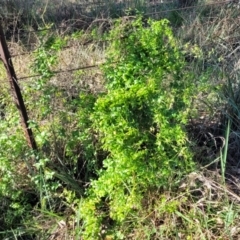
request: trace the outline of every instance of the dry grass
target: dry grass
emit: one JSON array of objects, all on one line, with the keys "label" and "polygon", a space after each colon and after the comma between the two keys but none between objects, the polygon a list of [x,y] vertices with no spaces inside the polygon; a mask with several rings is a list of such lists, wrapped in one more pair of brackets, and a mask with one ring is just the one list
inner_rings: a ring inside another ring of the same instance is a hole
[{"label": "dry grass", "polygon": [[[143,211],[139,215],[135,216],[137,223],[131,219],[130,222],[134,222],[130,227],[132,230],[128,237],[128,239],[184,239],[190,239],[194,240],[205,239],[224,239],[239,239],[240,235],[239,213],[239,209],[238,205],[240,201],[240,197],[231,191],[228,186],[223,186],[220,182],[221,180],[216,172],[211,172],[207,170],[200,172],[193,172],[187,176],[185,178],[180,185],[180,187],[173,192],[149,192],[145,197],[146,200]],[[126,224],[126,229],[130,229]]]}]

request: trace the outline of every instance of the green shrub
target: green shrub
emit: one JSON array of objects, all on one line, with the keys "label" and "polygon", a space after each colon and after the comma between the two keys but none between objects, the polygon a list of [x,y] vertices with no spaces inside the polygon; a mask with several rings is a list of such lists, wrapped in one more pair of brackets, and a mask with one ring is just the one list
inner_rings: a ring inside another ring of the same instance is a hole
[{"label": "green shrub", "polygon": [[102,169],[99,173],[99,178],[91,183],[87,199],[82,203],[81,210],[85,230],[84,234],[85,239],[95,239],[99,237],[101,232],[110,230],[116,224],[121,224],[129,214],[141,208],[141,201],[145,192],[150,189],[166,188],[177,183],[178,179],[185,173],[191,170],[193,166],[191,159],[192,155],[188,147],[186,134],[183,127],[186,122],[192,95],[192,87],[189,74],[184,70],[184,62],[167,20],[155,21],[149,19],[146,23],[141,17],[136,20],[124,22],[118,21],[115,27],[110,34],[110,39],[115,39],[109,47],[107,64],[103,68],[105,75],[107,92],[98,98],[96,102],[94,112],[91,117],[103,145],[103,149],[109,153],[108,157],[104,160]]},{"label": "green shrub", "polygon": [[[73,190],[77,196],[81,195],[83,191],[83,185],[91,178],[96,176],[99,166],[99,155],[97,151],[98,147],[94,139],[94,133],[92,130],[92,122],[89,118],[94,106],[97,97],[86,87],[85,91],[81,91],[77,88],[75,95],[71,96],[67,94],[66,86],[62,86],[60,82],[54,80],[57,76],[53,69],[58,68],[59,61],[58,54],[66,44],[67,38],[63,39],[47,32],[43,32],[41,37],[42,45],[35,52],[35,56],[34,63],[31,67],[34,73],[41,76],[25,88],[25,92],[28,103],[28,107],[32,110],[32,118],[31,125],[35,131],[36,140],[40,150],[38,156],[38,162],[35,166],[39,172],[32,178],[39,190],[42,204],[45,208],[45,199],[53,198],[54,202],[56,197],[65,198],[59,194],[56,194],[56,190],[60,191]],[[81,79],[82,74],[79,71],[77,77]]]},{"label": "green shrub", "polygon": [[30,178],[26,175],[27,169],[24,162],[22,162],[23,158],[27,163],[29,160],[27,153],[29,152],[27,144],[19,119],[19,114],[15,105],[14,105],[7,87],[5,83],[1,83],[2,93],[1,100],[4,104],[4,117],[1,118],[0,123],[0,143],[1,147],[0,152],[0,201],[0,238],[5,239],[4,237],[13,236],[13,232],[22,227],[23,222],[28,218],[31,207],[30,201],[35,200],[29,198],[29,194],[31,194],[31,185],[27,185],[30,183]]}]

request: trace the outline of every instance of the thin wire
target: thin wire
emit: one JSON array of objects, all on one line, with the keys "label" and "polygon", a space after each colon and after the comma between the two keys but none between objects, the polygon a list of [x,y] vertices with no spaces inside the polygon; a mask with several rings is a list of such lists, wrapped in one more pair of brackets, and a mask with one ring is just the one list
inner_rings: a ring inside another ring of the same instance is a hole
[{"label": "thin wire", "polygon": [[[62,70],[52,71],[52,73],[57,74],[67,72],[72,72],[80,70],[95,68],[99,68],[101,66],[106,64],[106,61],[105,63],[92,65],[80,67],[66,70]],[[35,74],[37,75],[26,76],[18,78],[18,80],[20,80],[36,77],[40,77],[43,75],[39,74]],[[117,60],[116,62],[112,62],[112,64],[118,63]]]},{"label": "thin wire", "polygon": [[[157,12],[146,13],[143,15],[154,15],[162,13],[170,12],[175,11],[184,10],[188,9],[192,9],[196,7],[202,7],[216,5],[227,3],[229,3],[232,1],[230,0],[226,0],[224,1],[211,3],[200,5],[189,6],[178,8],[171,9]],[[62,27],[58,26],[58,27],[54,25],[54,27],[42,29],[29,31],[22,30],[27,34],[42,31],[49,31],[53,29],[53,28],[57,29],[61,29],[66,27]],[[83,45],[87,45],[93,43],[93,41],[85,43],[81,44]],[[98,41],[95,42],[103,42],[112,41],[110,40],[102,40]],[[25,55],[28,53],[22,53],[24,54],[19,54],[11,56],[13,57],[21,55]],[[21,29],[18,30],[21,31]],[[71,20],[70,18],[69,20]],[[68,48],[67,46],[66,48]],[[35,51],[34,49],[33,51]]]},{"label": "thin wire", "polygon": [[[55,74],[66,72],[70,72],[87,69],[99,67],[101,65],[89,65],[91,66],[86,66],[72,69],[64,70],[53,71],[54,75]],[[163,11],[151,13],[146,14],[144,15],[157,14],[167,12],[175,11],[180,10],[195,8],[196,6],[196,5],[194,6],[190,6],[181,8],[177,8]],[[105,40],[98,40],[88,41],[84,43],[79,43],[82,45],[86,45],[91,44],[95,42],[99,43],[102,42],[106,42],[115,40],[117,39],[109,39]],[[215,5],[232,2],[230,1],[232,0],[228,0],[224,1],[206,4],[202,5],[198,5],[198,7],[201,7]],[[43,75],[38,74],[40,75],[23,76],[25,77],[18,78],[18,80],[29,79],[27,78],[39,77]],[[24,55],[28,55],[30,53],[21,53],[23,54],[19,54],[11,56],[11,57],[15,57]],[[67,46],[63,48],[68,48],[77,47],[75,46]],[[230,38],[233,39],[239,37],[240,37],[240,36],[235,36]],[[28,31],[29,33],[32,32],[36,32],[34,31]],[[50,30],[53,28],[50,28],[46,30]],[[40,30],[43,31],[44,31],[44,29]],[[207,43],[206,45],[203,46],[207,46]],[[222,39],[222,40],[226,41],[223,39]],[[121,39],[120,37],[119,39]],[[238,43],[237,41],[236,43]]]},{"label": "thin wire", "polygon": [[[79,42],[75,45],[72,45],[63,47],[63,49],[70,49],[80,45],[82,46],[86,46],[94,43],[99,43],[110,42],[115,40],[119,40],[123,38],[123,37],[114,39],[96,40],[91,40],[84,42]],[[36,53],[36,50],[39,48],[37,48],[33,50],[32,51],[19,54],[15,54],[10,57],[13,58],[20,56],[28,55],[34,53]]]},{"label": "thin wire", "polygon": [[[104,63],[100,64],[92,65],[80,67],[71,69],[63,70],[52,71],[52,73],[56,74],[69,72],[73,72],[75,71],[89,69],[94,68],[98,68],[106,63]],[[16,82],[20,80],[23,80],[31,78],[39,77],[43,76],[40,74],[35,74],[37,75],[32,75],[21,77],[13,80],[17,81]],[[114,64],[118,62],[113,62],[113,64]],[[240,41],[236,42],[234,43],[240,43],[238,42]],[[208,44],[204,45],[202,46],[208,46],[206,45]]]},{"label": "thin wire", "polygon": [[198,8],[208,6],[217,5],[226,3],[230,3],[233,1],[231,0],[225,0],[225,1],[210,3],[199,5],[188,6],[180,8],[178,8],[167,10],[162,11],[158,12],[154,12],[143,14],[145,15],[149,15],[153,14],[151,15],[162,13],[170,12],[174,11],[183,10],[192,9],[198,7]]},{"label": "thin wire", "polygon": [[[158,14],[163,13],[174,11],[190,9],[192,9],[196,7],[203,7],[208,6],[217,5],[225,3],[229,3],[232,1],[230,0],[227,0],[219,2],[205,4],[203,5],[198,5],[190,6],[179,8],[171,9],[157,12],[153,12],[144,14],[145,15],[154,15]],[[101,42],[107,42],[115,40],[116,39],[108,39],[104,40],[93,40],[82,43],[79,43],[84,46],[89,44]],[[52,28],[48,28],[44,29],[29,31],[25,31],[25,33],[31,33],[40,31],[51,30],[53,29],[53,27]],[[23,54],[18,54],[12,55],[12,57],[23,56],[23,55],[27,55],[30,53],[21,53]],[[60,29],[65,27],[57,27],[55,26],[54,28],[56,29]],[[63,48],[68,48],[75,47],[73,46],[67,46]],[[236,37],[230,37],[232,38],[230,39],[240,37],[238,36],[234,36]],[[36,51],[36,49],[35,49],[30,52],[32,52]],[[30,45],[25,45],[28,46],[32,46]]]},{"label": "thin wire", "polygon": [[[144,13],[143,15],[147,16],[150,15],[154,15],[164,13],[176,11],[181,11],[189,9],[193,9],[197,7],[199,8],[200,7],[210,6],[222,4],[226,3],[230,3],[234,0],[225,0],[225,1],[210,3],[199,5],[188,6],[179,8],[175,8],[167,10],[156,12]],[[29,33],[33,33],[43,31],[49,31],[53,29],[63,29],[66,27],[58,26],[54,25],[53,27],[49,28],[35,30],[27,31],[20,29],[18,29],[18,31],[22,31],[27,34]],[[75,20],[73,19],[70,19],[67,21],[71,20]],[[77,18],[75,21],[79,21]],[[130,17],[132,16],[128,16],[126,17]],[[154,5],[150,6],[153,7]]]},{"label": "thin wire", "polygon": [[[71,69],[65,70],[52,71],[52,73],[57,74],[67,72],[73,72],[75,71],[87,69],[100,67],[100,66],[104,64],[103,62],[103,64],[99,65],[101,64],[96,65],[92,65],[81,67]],[[22,80],[32,78],[39,77],[43,76],[41,74],[38,74],[34,75],[26,76],[18,78],[18,80]]]},{"label": "thin wire", "polygon": [[[99,40],[91,40],[84,42],[79,42],[75,45],[72,45],[63,47],[63,51],[64,49],[68,49],[75,48],[77,46],[81,45],[82,46],[86,46],[95,43],[102,43],[111,42],[116,40],[120,40],[124,38],[125,37],[122,37],[118,38],[109,39]],[[37,48],[33,50],[32,51],[19,54],[17,54],[11,55],[11,58],[15,58],[21,56],[33,54],[38,52],[35,51],[39,48]],[[236,35],[238,36],[234,36],[226,38],[226,39],[218,37],[223,41],[230,40],[238,38],[240,38],[240,35]],[[239,43],[239,41],[232,43],[232,45]],[[205,45],[200,45],[203,46],[208,46],[208,44],[203,44]]]},{"label": "thin wire", "polygon": [[[116,40],[120,40],[124,38],[125,37],[121,37],[119,38],[108,39],[100,40],[91,40],[84,42],[79,42],[75,45],[71,45],[63,47],[63,49],[68,49],[75,48],[77,46],[82,45],[80,46],[85,46],[95,43],[102,43],[111,42]],[[11,55],[11,58],[13,58],[17,57],[36,53],[36,50],[39,48],[37,48],[33,50],[32,51],[19,54],[17,54]],[[226,42],[226,40],[230,40],[238,38],[240,38],[240,35],[236,35],[236,36],[229,37],[225,39],[219,37],[221,40]],[[205,45],[200,45],[202,46],[206,46],[209,44],[203,44]],[[240,43],[239,42],[239,41],[236,42],[232,44]],[[234,17],[233,19],[235,19]]]},{"label": "thin wire", "polygon": [[[106,63],[104,63],[100,64],[92,65],[80,67],[66,70],[62,70],[52,71],[52,73],[57,74],[67,72],[73,72],[75,71],[89,69],[94,68],[98,68]],[[18,78],[18,80],[22,80],[36,77],[41,77],[42,75],[40,74],[36,74],[38,75],[34,75],[26,76]],[[235,45],[233,44],[239,44],[239,41],[237,41],[231,44]],[[210,45],[208,44],[203,44],[205,45],[201,45],[201,47]],[[113,64],[117,63],[118,62],[113,62]],[[226,40],[224,39],[220,39],[224,41]],[[239,47],[235,50],[237,51],[239,48]],[[233,53],[234,52],[230,53],[232,55]],[[225,56],[227,57],[230,55]],[[240,36],[240,35],[238,36],[239,38]],[[74,47],[76,47],[75,45]]]}]

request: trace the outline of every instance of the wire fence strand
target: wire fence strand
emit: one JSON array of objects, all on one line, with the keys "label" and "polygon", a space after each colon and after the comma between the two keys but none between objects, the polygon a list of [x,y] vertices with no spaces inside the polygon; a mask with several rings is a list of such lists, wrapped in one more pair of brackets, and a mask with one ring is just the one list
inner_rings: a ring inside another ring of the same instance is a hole
[{"label": "wire fence strand", "polygon": [[[209,6],[214,6],[231,3],[233,1],[229,0],[225,0],[223,1],[213,2],[202,4],[197,5],[174,8],[160,11],[156,12],[145,13],[144,15],[147,16],[152,16],[175,11],[181,11],[188,10],[196,8],[201,8],[199,9]],[[92,44],[97,44],[109,42],[117,40],[120,40],[124,37],[120,37],[117,39],[101,39],[93,40],[95,39],[85,40],[79,40],[77,43],[78,46],[86,46]],[[56,74],[67,72],[71,72],[88,69],[94,68],[98,68],[103,64],[98,64],[94,65],[90,65],[72,68],[64,70],[58,70],[51,73]],[[51,31],[55,29],[63,29],[64,27],[53,25],[52,27],[35,30],[27,31],[23,30],[24,34],[36,33],[40,31]],[[14,54],[10,57],[13,58],[36,53],[38,47],[30,51],[18,54]],[[23,80],[31,78],[40,77],[42,76],[38,74],[34,75],[29,75],[18,78],[18,80]],[[226,39],[222,38],[221,37],[221,41],[228,41],[234,39],[239,39],[240,35],[235,35],[237,36],[232,36]],[[66,46],[62,49],[67,49],[76,48],[76,45],[68,45],[70,46]],[[206,44],[202,44],[201,47],[205,46],[209,46],[210,42]],[[236,42],[232,42],[232,44],[239,44],[239,41],[234,41]],[[77,21],[77,19],[68,19],[72,21]],[[101,20],[107,21],[110,19],[100,19]],[[129,17],[136,17],[134,16],[126,16]],[[96,21],[99,19],[94,19]],[[232,19],[236,19],[234,18],[232,17]]]},{"label": "wire fence strand", "polygon": [[[103,65],[104,65],[104,63],[102,64],[85,66],[71,69],[63,70],[52,71],[53,74],[57,74],[61,73],[72,72],[82,70],[94,68],[98,68]],[[24,80],[26,79],[40,77],[44,75],[38,74],[34,75],[26,76],[18,78],[18,80]]]},{"label": "wire fence strand", "polygon": [[[154,16],[158,14],[159,15],[164,13],[184,11],[187,10],[198,8],[198,9],[203,8],[210,6],[227,4],[235,2],[232,0],[223,0],[225,1],[220,1],[201,4],[189,6],[179,7],[175,7],[165,10],[149,12],[143,12],[141,13],[145,16]],[[39,32],[48,31],[59,30],[64,29],[67,27],[65,26],[60,26],[54,24],[50,27],[45,28],[41,28],[34,30],[29,30],[18,28],[17,29],[19,35],[22,31],[22,33],[27,34],[35,33]],[[68,18],[70,19],[63,19],[63,22],[67,23],[67,25],[71,25],[68,21],[74,21],[76,22],[81,21],[81,17],[74,19]],[[160,4],[168,4],[165,2],[160,2],[162,3],[156,2],[154,2],[151,6],[151,8]],[[96,16],[96,18],[91,19],[92,22],[96,21],[96,19],[104,20]],[[129,16],[127,17],[131,17],[131,15],[126,15],[122,17],[124,17]],[[103,19],[105,20],[109,20],[109,18],[107,17]],[[94,4],[90,3],[88,5],[90,6]],[[13,30],[12,32],[10,30],[10,34],[11,33],[13,34]]]}]

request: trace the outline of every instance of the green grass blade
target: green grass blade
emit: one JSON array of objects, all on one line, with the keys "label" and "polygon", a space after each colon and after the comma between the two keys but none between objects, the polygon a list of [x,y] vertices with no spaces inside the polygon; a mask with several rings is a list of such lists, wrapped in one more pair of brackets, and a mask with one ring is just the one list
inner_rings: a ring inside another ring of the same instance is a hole
[{"label": "green grass blade", "polygon": [[231,121],[232,120],[228,119],[228,123],[226,131],[225,139],[225,143],[223,151],[223,155],[221,155],[221,169],[222,179],[224,183],[225,181],[225,173],[226,169],[227,155],[228,150],[229,138],[231,125]]}]

